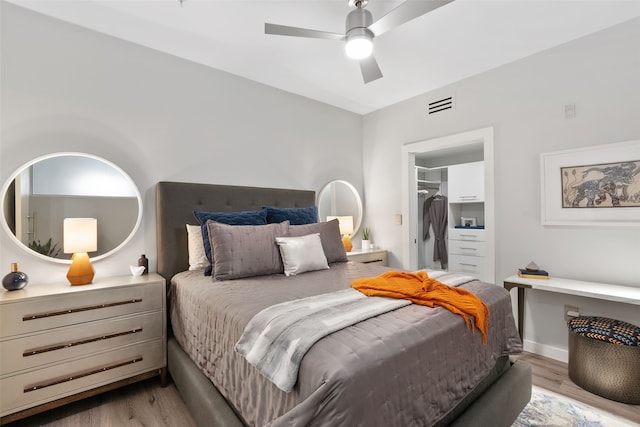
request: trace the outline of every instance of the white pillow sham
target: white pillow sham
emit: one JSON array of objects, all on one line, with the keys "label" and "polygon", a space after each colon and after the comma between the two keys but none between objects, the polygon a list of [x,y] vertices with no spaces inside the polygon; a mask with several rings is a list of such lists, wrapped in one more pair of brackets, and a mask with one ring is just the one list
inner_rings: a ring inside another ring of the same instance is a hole
[{"label": "white pillow sham", "polygon": [[194,225],[186,224],[188,236],[189,270],[197,270],[206,268],[209,264],[204,247],[201,226],[199,225]]},{"label": "white pillow sham", "polygon": [[284,272],[286,276],[291,276],[310,271],[325,269],[329,269],[326,256],[325,256],[319,233],[296,237],[275,237],[280,251],[284,267]]}]

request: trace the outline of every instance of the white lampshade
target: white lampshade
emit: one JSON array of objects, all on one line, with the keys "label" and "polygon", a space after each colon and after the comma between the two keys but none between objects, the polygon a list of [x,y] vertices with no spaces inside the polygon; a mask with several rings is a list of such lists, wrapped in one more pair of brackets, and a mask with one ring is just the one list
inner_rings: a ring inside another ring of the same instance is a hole
[{"label": "white lampshade", "polygon": [[63,249],[64,253],[75,253],[92,252],[97,251],[97,219],[93,218],[65,218],[63,222]]},{"label": "white lampshade", "polygon": [[330,221],[334,219],[338,219],[339,223],[340,230],[340,234],[345,235],[349,235],[353,234],[354,229],[353,222],[353,216],[327,216],[327,221]]}]

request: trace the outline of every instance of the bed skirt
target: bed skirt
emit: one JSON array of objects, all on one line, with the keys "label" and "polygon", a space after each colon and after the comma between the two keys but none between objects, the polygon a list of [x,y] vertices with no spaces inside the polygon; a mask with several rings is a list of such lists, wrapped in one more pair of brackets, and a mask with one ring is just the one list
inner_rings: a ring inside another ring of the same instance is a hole
[{"label": "bed skirt", "polygon": [[[490,425],[497,427],[510,427],[531,398],[532,378],[531,365],[519,360],[510,360],[498,377],[492,382],[482,383],[447,417],[437,424],[439,426],[478,427]],[[173,337],[169,337],[167,346],[169,374],[174,382],[197,425],[212,427],[241,427],[245,425],[233,409],[205,375],[203,375]]]}]

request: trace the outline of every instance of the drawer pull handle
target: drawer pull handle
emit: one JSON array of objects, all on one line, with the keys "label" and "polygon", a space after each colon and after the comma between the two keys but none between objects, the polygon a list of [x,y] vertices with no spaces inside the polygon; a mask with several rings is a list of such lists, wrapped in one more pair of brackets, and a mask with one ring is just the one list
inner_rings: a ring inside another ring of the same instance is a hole
[{"label": "drawer pull handle", "polygon": [[475,199],[478,197],[475,195],[468,195],[464,196],[459,196],[460,199]]},{"label": "drawer pull handle", "polygon": [[371,259],[373,260],[368,260],[360,262],[363,264],[374,263],[378,263],[384,261],[381,259]]},{"label": "drawer pull handle", "polygon": [[463,237],[467,237],[475,239],[478,237],[475,235],[462,234],[459,236]]},{"label": "drawer pull handle", "polygon": [[139,362],[143,360],[143,356],[135,356],[134,358],[108,365],[73,374],[63,377],[43,382],[30,386],[24,388],[24,393],[38,390],[78,379],[117,368]]},{"label": "drawer pull handle", "polygon": [[89,306],[75,308],[57,311],[41,313],[31,314],[33,315],[27,315],[22,318],[23,321],[33,320],[57,316],[81,312],[112,307],[122,305],[131,304],[135,303],[142,302],[142,298],[138,298],[134,299],[128,300]]},{"label": "drawer pull handle", "polygon": [[82,339],[75,341],[57,344],[50,346],[27,350],[23,352],[23,357],[26,357],[63,349],[81,345],[114,338],[131,334],[138,333],[143,331],[142,327],[137,327],[130,330],[112,333],[110,334],[97,336],[95,337]]},{"label": "drawer pull handle", "polygon": [[473,251],[477,250],[477,248],[463,247],[460,248],[463,250],[475,250]]},{"label": "drawer pull handle", "polygon": [[460,263],[461,265],[473,267],[477,267],[479,266],[475,264],[465,263]]}]

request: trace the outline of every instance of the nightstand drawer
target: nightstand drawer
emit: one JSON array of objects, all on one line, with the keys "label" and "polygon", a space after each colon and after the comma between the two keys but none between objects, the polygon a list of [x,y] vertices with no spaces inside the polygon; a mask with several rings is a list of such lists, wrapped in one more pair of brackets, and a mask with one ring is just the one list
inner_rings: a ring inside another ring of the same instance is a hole
[{"label": "nightstand drawer", "polygon": [[162,339],[155,341],[117,349],[85,358],[71,359],[62,364],[17,375],[3,378],[0,384],[0,412],[2,416],[86,390],[91,389],[141,373],[164,367],[164,348]]},{"label": "nightstand drawer", "polygon": [[35,298],[23,301],[5,303],[2,307],[0,330],[0,335],[4,338],[64,326],[68,326],[85,322],[146,311],[163,309],[164,288],[157,283],[151,283],[146,285],[136,286],[131,285],[121,286],[107,291],[103,289],[87,290],[80,292],[50,296],[45,299]]},{"label": "nightstand drawer", "polygon": [[160,338],[163,336],[163,317],[162,310],[146,314],[99,321],[55,330],[0,342],[0,377],[14,372],[28,370],[32,368],[60,362],[71,358],[78,357],[117,347]]},{"label": "nightstand drawer", "polygon": [[449,253],[452,254],[468,255],[475,256],[485,256],[485,248],[486,244],[482,241],[473,241],[451,240],[448,241],[449,245]]},{"label": "nightstand drawer", "polygon": [[356,250],[347,253],[348,260],[356,262],[370,264],[386,266],[388,265],[388,258],[387,251],[385,250],[357,251]]}]

